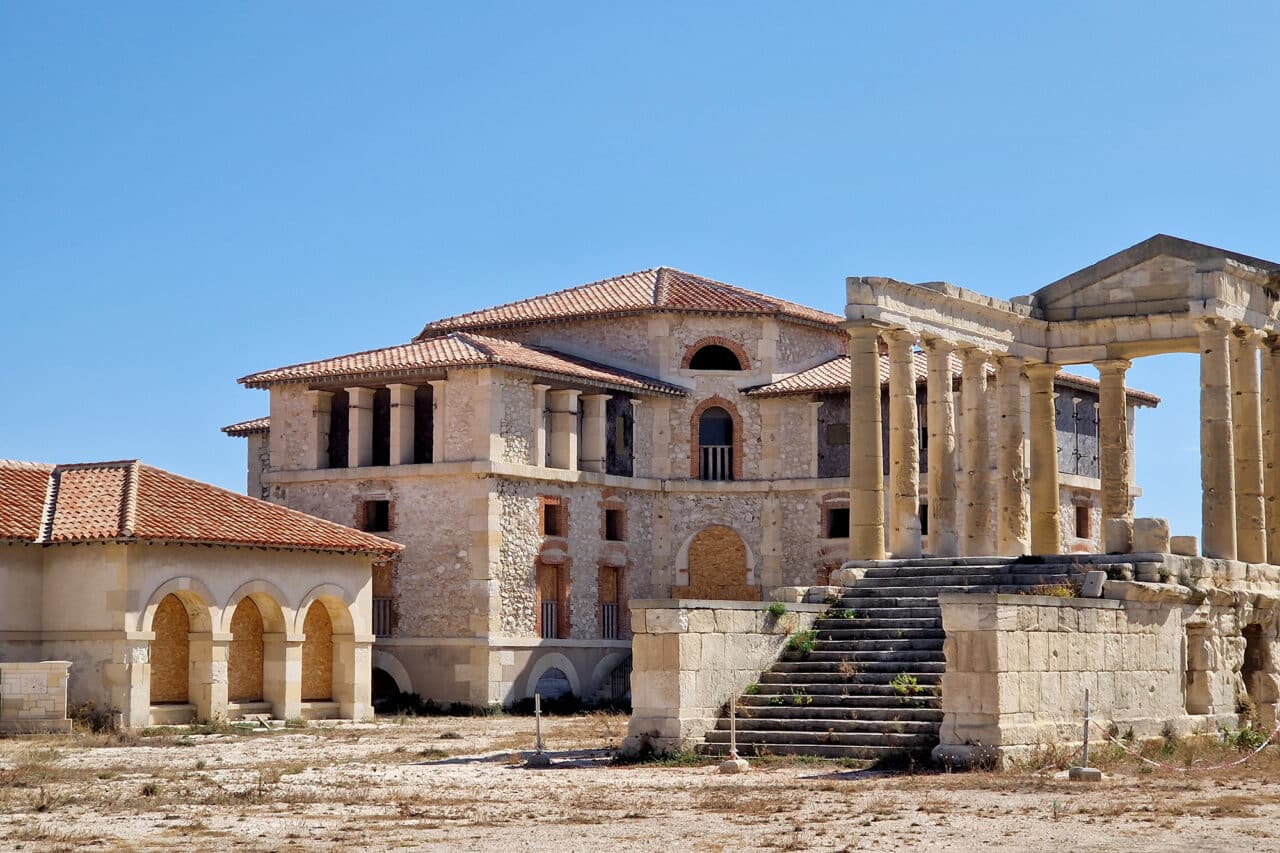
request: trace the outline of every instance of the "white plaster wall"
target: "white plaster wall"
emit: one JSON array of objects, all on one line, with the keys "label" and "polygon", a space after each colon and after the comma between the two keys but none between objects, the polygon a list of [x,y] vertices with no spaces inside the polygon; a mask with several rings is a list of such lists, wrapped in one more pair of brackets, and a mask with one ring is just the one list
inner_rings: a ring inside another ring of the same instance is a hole
[{"label": "white plaster wall", "polygon": [[40,546],[12,544],[0,544],[0,631],[39,631],[42,618],[42,570],[44,549]]}]

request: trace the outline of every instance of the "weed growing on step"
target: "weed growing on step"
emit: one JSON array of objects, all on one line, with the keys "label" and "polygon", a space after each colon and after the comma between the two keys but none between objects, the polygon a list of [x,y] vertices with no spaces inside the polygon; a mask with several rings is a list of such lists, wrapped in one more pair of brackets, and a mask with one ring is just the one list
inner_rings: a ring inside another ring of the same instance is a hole
[{"label": "weed growing on step", "polygon": [[744,695],[757,695],[760,691],[760,685],[757,683],[750,683],[744,690]]},{"label": "weed growing on step", "polygon": [[1079,596],[1081,585],[1070,580],[1056,583],[1037,585],[1021,594],[1045,596],[1063,598],[1075,598]]},{"label": "weed growing on step", "polygon": [[785,649],[789,655],[797,657],[807,657],[816,649],[817,631],[813,630],[807,630],[793,633],[788,639]]},{"label": "weed growing on step", "polygon": [[787,610],[785,603],[781,602],[773,602],[766,610],[766,612],[775,619],[779,618],[786,614]]},{"label": "weed growing on step", "polygon": [[898,673],[890,682],[890,686],[898,697],[901,703],[906,704],[914,702],[916,698],[926,691],[927,687],[920,684],[914,675],[907,673]]},{"label": "weed growing on step", "polygon": [[841,677],[848,679],[855,677],[858,673],[858,668],[856,664],[848,660],[841,660],[837,666],[837,670]]}]

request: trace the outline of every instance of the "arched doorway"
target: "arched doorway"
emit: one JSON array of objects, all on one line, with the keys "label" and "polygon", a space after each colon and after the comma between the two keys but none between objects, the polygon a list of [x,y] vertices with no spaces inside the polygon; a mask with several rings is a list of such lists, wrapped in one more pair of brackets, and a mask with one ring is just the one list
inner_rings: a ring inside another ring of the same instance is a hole
[{"label": "arched doorway", "polygon": [[720,406],[711,406],[702,413],[698,422],[699,478],[703,480],[718,481],[734,479],[733,451],[734,429],[733,418],[727,410]]},{"label": "arched doorway", "polygon": [[747,548],[740,536],[731,528],[721,525],[713,525],[702,530],[690,541],[687,552],[687,585],[674,587],[672,597],[720,600],[761,600],[761,590],[758,584],[749,583],[751,573]]},{"label": "arched doorway", "polygon": [[303,631],[305,637],[302,647],[302,701],[331,701],[333,697],[333,624],[326,606],[317,600],[310,605],[304,618]]},{"label": "arched doorway", "polygon": [[240,600],[233,613],[230,626],[232,638],[228,646],[228,701],[240,703],[263,701],[264,626],[261,611],[252,599],[247,596]]},{"label": "arched doorway", "polygon": [[150,659],[151,663],[150,704],[185,704],[189,702],[190,662],[190,620],[186,609],[178,597],[171,593],[161,600],[153,616],[152,627],[155,637],[151,645]]}]

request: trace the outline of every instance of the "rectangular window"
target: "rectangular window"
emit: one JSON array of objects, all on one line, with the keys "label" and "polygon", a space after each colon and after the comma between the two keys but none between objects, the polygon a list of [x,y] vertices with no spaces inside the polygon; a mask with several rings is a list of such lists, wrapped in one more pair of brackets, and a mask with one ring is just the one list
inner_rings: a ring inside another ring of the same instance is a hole
[{"label": "rectangular window", "polygon": [[919,505],[918,513],[921,536],[928,535],[928,504],[923,503]]},{"label": "rectangular window", "polygon": [[825,509],[825,538],[832,539],[848,538],[850,523],[850,511],[848,507],[836,507]]},{"label": "rectangular window", "polygon": [[543,499],[541,524],[543,536],[561,537],[566,536],[564,520],[565,522],[563,507],[559,499]]},{"label": "rectangular window", "polygon": [[1077,538],[1091,538],[1091,508],[1088,506],[1075,506],[1075,534]]},{"label": "rectangular window", "polygon": [[569,616],[567,608],[568,592],[565,567],[539,564],[536,570],[536,595],[537,599],[536,628],[538,636],[545,639],[566,638],[569,632]]},{"label": "rectangular window", "polygon": [[625,531],[623,513],[623,509],[606,509],[604,512],[605,541],[625,541]]},{"label": "rectangular window", "polygon": [[367,532],[387,532],[391,530],[391,502],[387,500],[362,501],[357,516],[357,527]]}]

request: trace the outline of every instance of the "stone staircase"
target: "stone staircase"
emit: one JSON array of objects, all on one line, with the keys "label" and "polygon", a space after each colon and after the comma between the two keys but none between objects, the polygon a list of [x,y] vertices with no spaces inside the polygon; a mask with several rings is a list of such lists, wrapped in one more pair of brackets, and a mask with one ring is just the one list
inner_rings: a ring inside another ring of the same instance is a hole
[{"label": "stone staircase", "polygon": [[[737,738],[740,755],[801,755],[881,761],[922,757],[936,745],[942,716],[940,690],[945,663],[940,609],[937,596],[942,592],[1023,593],[1039,585],[1077,581],[1086,570],[1104,567],[1088,559],[1027,557],[1019,558],[925,558],[847,564],[865,568],[864,578],[842,590],[841,601],[815,622],[816,642],[808,654],[785,652],[738,701]],[[726,712],[707,735],[702,752],[723,756],[729,749],[729,721]]]}]

